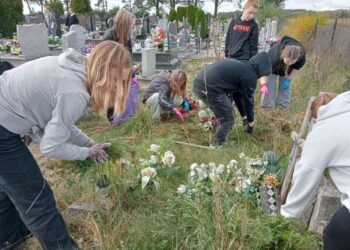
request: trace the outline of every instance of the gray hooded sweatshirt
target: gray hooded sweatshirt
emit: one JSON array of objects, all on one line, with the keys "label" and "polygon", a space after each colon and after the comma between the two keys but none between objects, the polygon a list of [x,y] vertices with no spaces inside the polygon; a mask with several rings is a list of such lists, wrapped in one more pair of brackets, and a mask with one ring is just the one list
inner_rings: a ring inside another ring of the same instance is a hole
[{"label": "gray hooded sweatshirt", "polygon": [[[83,63],[86,58],[71,48],[70,49],[60,55],[41,58],[24,64],[18,67],[4,73],[0,78],[0,125],[13,133],[18,134],[35,133],[40,144],[41,153],[50,157],[68,160],[83,160],[87,158],[89,154],[89,148],[80,146],[85,146],[89,141],[89,137],[74,126],[75,122],[86,113],[89,103],[90,97],[84,85],[84,80],[86,76],[85,69]],[[65,143],[71,138],[72,145]]]},{"label": "gray hooded sweatshirt", "polygon": [[281,207],[281,214],[286,217],[298,217],[315,196],[316,191],[323,175],[323,171],[328,167],[329,173],[338,190],[342,193],[341,203],[350,210],[350,132],[349,128],[350,120],[350,90],[339,95],[328,104],[319,108],[317,121],[307,138],[303,147],[303,151],[300,159],[296,165],[293,177],[293,182],[291,190],[287,198],[286,204]]}]

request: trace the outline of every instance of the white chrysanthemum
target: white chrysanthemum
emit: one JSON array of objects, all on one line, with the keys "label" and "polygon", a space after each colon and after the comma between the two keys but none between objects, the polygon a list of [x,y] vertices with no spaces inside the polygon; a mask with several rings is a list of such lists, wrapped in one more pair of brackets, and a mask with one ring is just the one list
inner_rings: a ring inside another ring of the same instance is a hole
[{"label": "white chrysanthemum", "polygon": [[190,170],[195,170],[199,165],[196,163],[192,163],[190,166]]},{"label": "white chrysanthemum", "polygon": [[175,162],[175,155],[170,151],[166,151],[168,152],[165,152],[162,160],[164,164],[168,166],[172,166]]},{"label": "white chrysanthemum", "polygon": [[186,191],[186,186],[182,184],[183,185],[180,185],[177,189],[177,193],[182,194],[184,194]]},{"label": "white chrysanthemum", "polygon": [[243,152],[239,154],[239,158],[241,159],[245,157],[245,154]]},{"label": "white chrysanthemum", "polygon": [[149,167],[143,169],[141,170],[141,174],[144,178],[144,176],[151,177],[155,177],[157,173],[155,168]]},{"label": "white chrysanthemum", "polygon": [[225,171],[225,166],[223,164],[219,164],[217,168],[216,169],[216,174],[220,175],[224,173]]},{"label": "white chrysanthemum", "polygon": [[208,115],[206,111],[204,110],[200,110],[198,113],[198,115],[201,119],[205,117],[208,117]]},{"label": "white chrysanthemum", "polygon": [[207,165],[209,165],[209,168],[215,168],[216,166],[215,162],[211,162]]},{"label": "white chrysanthemum", "polygon": [[157,164],[158,161],[157,156],[153,155],[151,155],[149,161],[149,163],[153,165],[156,164]]},{"label": "white chrysanthemum", "polygon": [[159,146],[155,144],[151,144],[150,146],[150,150],[153,152],[158,153],[160,150],[160,146]]}]

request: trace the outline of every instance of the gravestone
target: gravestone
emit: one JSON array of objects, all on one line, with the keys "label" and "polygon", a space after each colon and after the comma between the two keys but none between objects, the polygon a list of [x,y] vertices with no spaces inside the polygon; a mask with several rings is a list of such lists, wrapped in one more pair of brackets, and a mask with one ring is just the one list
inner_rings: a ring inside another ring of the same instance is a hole
[{"label": "gravestone", "polygon": [[273,20],[272,22],[271,20],[271,38],[276,38],[277,32],[278,23],[277,20]]},{"label": "gravestone", "polygon": [[177,24],[172,22],[171,21],[168,25],[168,50],[170,51],[176,48],[177,46],[176,34],[177,32]]},{"label": "gravestone", "polygon": [[63,34],[62,39],[62,46],[63,50],[65,50],[69,48],[72,48],[80,52],[81,48],[83,48],[85,41],[85,39],[82,26],[76,25],[72,25],[69,32]]},{"label": "gravestone", "polygon": [[166,12],[163,8],[162,17],[159,21],[158,24],[159,27],[163,28],[164,31],[166,31],[168,26],[168,21],[166,17]]},{"label": "gravestone", "polygon": [[188,26],[187,17],[183,17],[183,25],[184,31],[185,43],[188,43],[189,41],[189,37]]},{"label": "gravestone", "polygon": [[17,34],[21,49],[22,49],[22,53],[25,58],[30,60],[49,55],[48,42],[48,31],[44,22],[39,24],[23,25],[17,25]]},{"label": "gravestone", "polygon": [[155,73],[156,65],[156,52],[154,48],[144,48],[146,49],[141,49],[142,57],[142,76],[147,77],[151,76]]}]

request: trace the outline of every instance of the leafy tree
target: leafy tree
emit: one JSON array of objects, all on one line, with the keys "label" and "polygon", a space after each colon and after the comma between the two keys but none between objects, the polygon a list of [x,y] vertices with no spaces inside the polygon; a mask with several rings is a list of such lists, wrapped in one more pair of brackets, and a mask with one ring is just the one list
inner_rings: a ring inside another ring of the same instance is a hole
[{"label": "leafy tree", "polygon": [[50,0],[47,4],[50,6],[55,13],[55,14],[59,16],[59,15],[63,15],[64,14],[64,10],[63,3],[59,0]]},{"label": "leafy tree", "polygon": [[77,13],[84,14],[89,13],[92,9],[91,10],[90,0],[71,0],[71,8]]},{"label": "leafy tree", "polygon": [[168,21],[171,22],[176,21],[177,19],[177,14],[175,9],[173,8],[171,8],[168,16]]},{"label": "leafy tree", "polygon": [[187,8],[187,12],[188,22],[192,27],[193,28],[195,27],[196,21],[196,14],[198,9],[199,8],[193,5],[189,5]]},{"label": "leafy tree", "polygon": [[134,0],[133,5],[133,14],[137,17],[142,17],[149,16],[149,9],[148,5],[145,4],[144,0]]},{"label": "leafy tree", "polygon": [[198,9],[196,15],[196,19],[195,30],[197,31],[198,28],[200,23],[200,34],[199,34],[202,39],[206,38],[206,37],[208,33],[207,23],[206,21],[207,19],[205,14],[203,10],[202,9]]},{"label": "leafy tree", "polygon": [[187,15],[187,7],[185,6],[178,6],[177,9],[177,19],[180,23],[181,22],[183,21],[183,17],[186,17]]},{"label": "leafy tree", "polygon": [[13,0],[9,1],[0,1],[0,34],[1,32],[3,37],[8,37],[8,38],[12,37],[12,33],[16,31],[16,25],[23,21],[23,4],[22,0]]},{"label": "leafy tree", "polygon": [[267,4],[269,5],[264,5],[260,7],[256,18],[261,26],[264,26],[266,21],[266,18],[269,18],[281,20],[286,20],[289,15],[288,11],[281,8],[282,7],[277,6],[274,4]]}]

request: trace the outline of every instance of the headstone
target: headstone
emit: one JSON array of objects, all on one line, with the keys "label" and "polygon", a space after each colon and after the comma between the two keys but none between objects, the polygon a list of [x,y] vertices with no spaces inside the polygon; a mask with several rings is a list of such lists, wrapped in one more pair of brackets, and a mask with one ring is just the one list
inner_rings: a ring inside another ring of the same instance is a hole
[{"label": "headstone", "polygon": [[147,77],[151,76],[155,73],[156,65],[156,56],[155,52],[156,52],[154,48],[144,48],[146,49],[141,49],[142,57],[142,76]]},{"label": "headstone", "polygon": [[76,25],[72,25],[69,32],[63,34],[62,39],[62,46],[63,50],[65,50],[69,48],[72,48],[80,52],[81,48],[83,48],[85,41],[85,39],[82,26]]},{"label": "headstone", "polygon": [[25,57],[25,58],[30,60],[33,59],[49,55],[48,42],[48,31],[46,25],[43,23],[39,24],[23,25],[17,25],[17,34],[21,49],[22,49],[22,53]]},{"label": "headstone", "polygon": [[326,179],[324,179],[319,188],[317,192],[315,204],[313,210],[310,221],[308,230],[316,233],[321,234],[333,215],[341,206],[341,195],[337,189]]},{"label": "headstone", "polygon": [[183,25],[184,31],[185,43],[189,42],[189,38],[188,27],[187,17],[183,17]]},{"label": "headstone", "polygon": [[177,24],[172,22],[171,21],[168,25],[168,50],[170,51],[176,48],[177,46],[176,34],[177,32]]}]

